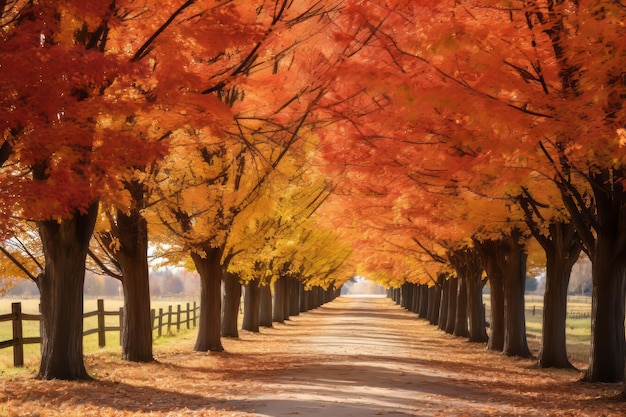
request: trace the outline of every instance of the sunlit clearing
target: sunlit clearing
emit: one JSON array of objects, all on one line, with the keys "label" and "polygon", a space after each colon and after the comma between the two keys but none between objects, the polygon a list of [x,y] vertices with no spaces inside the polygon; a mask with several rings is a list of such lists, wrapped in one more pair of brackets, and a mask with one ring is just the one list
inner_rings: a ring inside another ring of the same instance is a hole
[{"label": "sunlit clearing", "polygon": [[360,276],[354,276],[348,281],[344,284],[341,291],[341,295],[348,296],[361,296],[365,295],[370,296],[385,296],[385,288],[377,283],[367,280],[367,278]]}]

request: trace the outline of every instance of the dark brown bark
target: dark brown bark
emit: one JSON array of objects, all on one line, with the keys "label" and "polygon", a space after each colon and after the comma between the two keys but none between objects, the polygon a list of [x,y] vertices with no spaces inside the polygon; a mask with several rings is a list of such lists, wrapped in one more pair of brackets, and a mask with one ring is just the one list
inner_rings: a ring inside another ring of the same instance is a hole
[{"label": "dark brown bark", "polygon": [[409,295],[410,297],[410,311],[416,314],[419,314],[420,308],[420,298],[419,285],[411,282],[410,287]]},{"label": "dark brown bark", "polygon": [[447,323],[448,306],[450,281],[446,277],[443,281],[441,288],[441,298],[439,310],[439,314],[438,329],[445,331]]},{"label": "dark brown bark", "polygon": [[428,298],[429,302],[428,311],[428,320],[431,325],[437,325],[438,323],[439,310],[439,306],[441,302],[440,293],[441,295],[440,287],[438,284],[428,288],[429,294]]},{"label": "dark brown bark", "polygon": [[504,300],[504,284],[503,271],[500,265],[500,258],[504,256],[505,248],[503,241],[499,240],[489,240],[481,242],[475,241],[475,246],[479,249],[489,283],[490,293],[490,316],[489,337],[486,349],[503,352],[504,345],[505,323]]},{"label": "dark brown bark", "polygon": [[272,316],[272,322],[284,323],[285,299],[285,279],[281,276],[276,279],[274,283],[274,294]]},{"label": "dark brown bark", "polygon": [[402,296],[401,293],[401,287],[399,287],[393,289],[394,293],[394,300],[397,305],[401,305]]},{"label": "dark brown bark", "polygon": [[290,310],[291,296],[290,298],[292,284],[290,276],[287,275],[283,277],[284,292],[283,299],[283,320],[289,320],[290,316]]},{"label": "dark brown bark", "polygon": [[448,303],[447,317],[445,331],[450,334],[454,333],[455,324],[456,320],[456,315],[458,292],[458,280],[455,276],[448,279],[449,283],[448,292]]},{"label": "dark brown bark", "polygon": [[110,235],[119,240],[120,246],[119,251],[111,251],[111,255],[118,263],[122,276],[121,282],[124,295],[124,306],[122,318],[122,330],[121,335],[122,359],[135,362],[148,362],[153,361],[152,344],[152,324],[150,302],[148,253],[148,232],[147,223],[139,209],[135,208],[126,213],[118,209],[116,216],[116,223],[111,225],[112,229]]},{"label": "dark brown bark", "polygon": [[224,289],[222,311],[221,334],[224,337],[239,338],[238,327],[238,322],[242,291],[242,287],[238,275],[228,272],[223,273]]},{"label": "dark brown bark", "polygon": [[410,309],[412,307],[410,307],[412,302],[411,291],[411,283],[407,282],[406,282],[402,284],[401,289],[401,295],[400,306],[406,309]]},{"label": "dark brown bark", "polygon": [[458,276],[457,293],[456,315],[453,333],[454,336],[463,337],[469,337],[468,320],[468,301],[466,280],[465,276]]},{"label": "dark brown bark", "polygon": [[441,306],[443,298],[443,288],[446,278],[444,274],[438,276],[437,284],[436,289],[436,299],[433,316],[433,325],[439,326],[440,318]]},{"label": "dark brown bark", "polygon": [[94,203],[83,213],[75,213],[73,217],[62,221],[51,220],[38,222],[38,228],[45,258],[45,273],[38,278],[38,285],[41,296],[42,330],[41,361],[37,378],[47,380],[51,379],[74,380],[90,379],[84,366],[83,351],[83,291],[85,272],[85,265],[89,242],[93,232],[98,212],[98,204]]},{"label": "dark brown bark", "polygon": [[311,304],[313,309],[315,309],[321,306],[322,302],[322,298],[320,293],[321,289],[319,286],[316,286],[312,288],[311,293]]},{"label": "dark brown bark", "polygon": [[582,245],[573,225],[569,223],[554,223],[549,226],[549,236],[538,238],[546,253],[546,283],[543,308],[542,343],[538,363],[540,367],[573,368],[567,356],[566,343],[567,291],[572,268],[578,258],[581,251]]},{"label": "dark brown bark", "polygon": [[488,342],[488,337],[486,328],[485,313],[485,309],[483,301],[483,290],[486,280],[482,280],[482,269],[479,274],[467,280],[468,313],[469,339],[472,342],[476,342],[480,343],[484,342]]},{"label": "dark brown bark", "polygon": [[316,287],[312,287],[308,292],[308,300],[309,310],[313,310],[313,309],[317,308],[316,304]]},{"label": "dark brown bark", "polygon": [[300,308],[301,312],[308,312],[311,308],[309,304],[310,296],[310,290],[304,289],[303,287],[303,291],[301,299],[301,306]]},{"label": "dark brown bark", "polygon": [[254,332],[259,332],[260,322],[260,294],[259,281],[258,279],[254,279],[244,286],[244,309],[242,329]]},{"label": "dark brown bark", "polygon": [[271,285],[268,283],[263,283],[259,288],[260,296],[260,300],[259,325],[263,327],[273,327],[272,313],[273,313],[272,306],[273,308],[272,301]]},{"label": "dark brown bark", "polygon": [[625,375],[625,362],[626,348],[624,323],[626,287],[626,268],[624,256],[615,250],[619,244],[617,239],[623,239],[615,229],[614,233],[606,232],[598,235],[592,263],[592,318],[590,363],[585,375],[585,380],[596,382],[615,382],[624,381]]},{"label": "dark brown bark", "polygon": [[306,294],[305,287],[303,283],[300,283],[299,288],[299,298],[300,302],[299,309],[301,313],[304,312],[308,311],[308,305],[307,301],[308,301]]},{"label": "dark brown bark", "polygon": [[289,303],[289,316],[298,316],[300,312],[300,297],[301,289],[302,285],[300,281],[294,278],[290,278],[289,295],[290,302]]},{"label": "dark brown bark", "polygon": [[501,260],[504,264],[504,283],[505,329],[503,353],[509,356],[530,357],[532,356],[528,347],[526,335],[525,316],[525,299],[524,299],[526,275],[526,265],[527,255],[524,250],[524,246],[519,241],[520,236],[519,232],[513,231],[511,235],[507,236],[506,240],[508,251],[507,255]]},{"label": "dark brown bark", "polygon": [[194,350],[202,352],[211,351],[219,352],[224,350],[221,341],[221,295],[222,269],[221,260],[223,252],[222,248],[215,248],[205,245],[201,248],[204,256],[195,252],[191,252],[191,257],[200,276],[201,286],[200,311],[198,333]]},{"label": "dark brown bark", "polygon": [[488,341],[485,319],[485,315],[483,299],[482,295],[484,284],[482,277],[483,271],[483,262],[478,250],[474,248],[468,248],[458,253],[458,272],[463,274],[466,286],[468,329],[468,336],[470,341],[479,343]]},{"label": "dark brown bark", "polygon": [[428,305],[429,301],[428,299],[429,293],[427,284],[420,284],[416,287],[419,292],[419,307],[417,312],[420,318],[427,319],[428,313]]}]

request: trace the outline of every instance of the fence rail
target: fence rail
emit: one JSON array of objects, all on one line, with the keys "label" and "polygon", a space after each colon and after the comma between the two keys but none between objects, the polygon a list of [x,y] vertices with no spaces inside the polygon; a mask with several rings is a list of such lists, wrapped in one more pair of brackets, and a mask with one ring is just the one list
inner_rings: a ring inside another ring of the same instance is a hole
[{"label": "fence rail", "polygon": [[[24,345],[31,344],[41,344],[41,336],[33,337],[23,337],[23,321],[40,321],[40,336],[41,332],[41,314],[33,314],[23,313],[20,302],[11,303],[11,314],[0,314],[0,323],[12,321],[12,339],[0,341],[0,349],[13,348],[14,366],[19,367],[24,366]],[[156,337],[162,337],[164,327],[167,335],[172,335],[172,326],[178,333],[183,325],[188,329],[196,327],[199,308],[194,300],[193,304],[187,302],[184,308],[179,303],[174,311],[172,304],[168,306],[167,311],[162,308],[151,310],[152,329],[157,333]],[[98,347],[106,347],[106,333],[113,331],[122,332],[123,308],[115,311],[105,311],[104,299],[97,299],[97,310],[83,313],[83,319],[97,316],[97,327],[83,330],[83,336],[98,334]],[[119,326],[106,326],[106,316],[118,316]]]}]

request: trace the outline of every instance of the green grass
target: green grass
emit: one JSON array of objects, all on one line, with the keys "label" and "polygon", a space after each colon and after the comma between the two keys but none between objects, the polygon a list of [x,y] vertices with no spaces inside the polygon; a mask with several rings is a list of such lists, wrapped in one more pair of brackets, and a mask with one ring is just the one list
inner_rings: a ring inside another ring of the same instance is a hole
[{"label": "green grass", "polygon": [[[24,372],[30,372],[38,368],[41,357],[39,344],[24,345],[24,368],[13,368],[13,348],[0,349],[0,375],[7,375],[20,374]],[[106,345],[103,349],[98,346],[98,334],[93,334],[83,337],[83,350],[85,354],[97,352],[108,352],[121,355],[121,351],[119,331],[107,331],[106,336]],[[39,310],[39,299],[17,300],[0,298],[0,314],[7,314],[11,312],[11,303],[19,301],[22,305],[22,313],[37,314]],[[160,307],[166,313],[169,305],[173,305],[173,313],[176,314],[176,305],[180,303],[182,310],[186,309],[187,300],[151,300],[151,308],[155,309],[157,314]],[[23,321],[23,337],[40,337],[39,321]],[[161,329],[163,336],[159,338],[155,329],[154,334],[154,344],[157,345],[170,342],[173,337],[177,335],[176,326],[172,325],[168,335],[166,328]],[[13,339],[12,322],[0,322],[0,341]],[[123,305],[123,300],[107,299],[104,304],[105,311],[118,311]],[[97,316],[84,318],[83,330],[97,328]],[[97,311],[97,299],[86,299],[84,303],[84,312]],[[105,316],[105,327],[119,327],[119,316]],[[181,327],[180,334],[195,332],[194,328],[187,330],[184,323]],[[181,318],[185,318],[184,312]],[[189,302],[192,307],[193,302]]]},{"label": "green grass", "polygon": [[[583,364],[588,363],[591,327],[591,318],[575,319],[567,319],[567,345],[568,355],[574,363]],[[534,354],[538,355],[540,346],[541,336],[543,299],[539,296],[526,296],[526,323],[529,345]],[[13,352],[11,348],[0,349],[0,374],[5,375],[16,374],[26,371],[30,372],[38,367],[40,359],[39,344],[24,346],[25,368],[21,369],[13,369]],[[83,348],[85,354],[101,351],[121,354],[121,350],[118,331],[111,331],[106,333],[106,347],[98,348],[98,334],[85,336]],[[574,296],[568,300],[568,312],[591,312],[591,302],[589,297]],[[169,305],[173,305],[173,312],[176,312],[176,305],[180,303],[183,310],[186,306],[186,301],[161,300],[152,300],[151,305],[157,312],[160,307],[166,312]],[[26,321],[23,327],[23,336],[28,337],[39,337],[39,322]],[[176,327],[172,326],[170,335],[163,327],[163,336],[159,339],[155,330],[154,334],[154,342],[155,346],[168,343],[176,336]],[[26,313],[38,313],[39,300],[22,300],[22,311]],[[11,322],[2,322],[0,326],[0,340],[7,340],[12,338],[12,331]],[[121,300],[110,299],[105,301],[105,311],[117,311],[123,304]],[[11,303],[15,300],[0,299],[0,314],[10,313],[11,309]],[[97,316],[84,319],[84,329],[97,328]],[[85,311],[95,311],[97,307],[97,300],[85,300]],[[119,326],[119,321],[118,317],[106,316],[106,326]],[[196,331],[194,329],[188,330],[183,324],[180,333],[185,334]],[[485,295],[484,299],[487,309],[487,317],[489,317],[489,296]]]},{"label": "green grass", "polygon": [[[567,353],[571,361],[579,365],[587,363],[589,359],[590,347],[591,325],[591,320],[589,316],[586,318],[568,318],[566,322],[566,335]],[[529,346],[534,354],[538,356],[540,347],[542,330],[543,297],[535,295],[527,295],[525,299],[526,315],[526,327]],[[569,296],[567,305],[568,317],[570,313],[591,313],[591,298],[583,296]],[[489,295],[485,295],[484,300],[487,310],[487,319],[489,316],[489,306],[490,302]]]}]

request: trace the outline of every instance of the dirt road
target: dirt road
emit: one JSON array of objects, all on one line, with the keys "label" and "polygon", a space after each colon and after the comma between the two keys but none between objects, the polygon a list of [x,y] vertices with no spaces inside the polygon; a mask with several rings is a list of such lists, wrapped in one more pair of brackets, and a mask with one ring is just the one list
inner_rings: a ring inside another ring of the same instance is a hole
[{"label": "dirt road", "polygon": [[0,416],[228,416],[323,416],[327,417],[395,415],[426,416],[626,416],[626,402],[614,399],[620,388],[620,384],[591,384],[578,382],[579,372],[535,369],[534,361],[506,357],[486,350],[484,346],[445,334],[384,298],[341,298],[260,333],[241,332],[239,339],[224,339],[225,353],[193,353],[194,333],[176,337],[175,342],[155,347],[156,363],[122,363],[118,353],[104,352],[86,357],[87,369],[95,380],[87,382],[39,381],[33,379],[35,370],[15,376],[0,376]]},{"label": "dirt road", "polygon": [[[618,402],[604,408],[599,400],[578,398],[576,393],[578,372],[542,371],[534,368],[533,361],[508,358],[485,350],[483,345],[472,344],[438,331],[430,325],[382,298],[350,298],[342,297],[316,311],[294,318],[274,335],[293,342],[292,353],[306,358],[303,362],[265,379],[261,374],[257,380],[263,388],[244,404],[261,416],[364,416],[397,415],[427,416],[470,415],[519,416],[558,415],[625,415],[626,403],[621,411]],[[558,392],[556,386],[566,387],[566,392]]]}]

